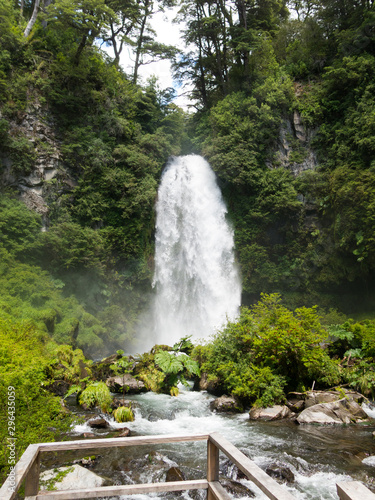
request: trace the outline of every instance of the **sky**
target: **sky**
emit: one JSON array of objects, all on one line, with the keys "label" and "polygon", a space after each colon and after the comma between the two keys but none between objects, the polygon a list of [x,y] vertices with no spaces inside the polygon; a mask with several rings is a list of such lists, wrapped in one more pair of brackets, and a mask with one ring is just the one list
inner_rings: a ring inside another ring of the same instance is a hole
[{"label": "sky", "polygon": [[[157,76],[161,90],[172,86],[177,92],[177,97],[174,102],[186,110],[189,102],[185,94],[188,88],[181,88],[177,82],[173,81],[170,61],[166,60],[162,60],[157,62],[140,66],[139,75],[141,79],[141,83],[145,83],[148,78],[153,75]],[[157,35],[157,41],[184,49],[185,47],[184,43],[180,36],[181,24],[177,25],[172,23],[173,18],[176,16],[178,8],[170,9],[163,13],[158,13],[154,15],[151,24]],[[131,50],[125,49],[121,55],[120,63],[124,70],[128,73],[132,72]]]}]

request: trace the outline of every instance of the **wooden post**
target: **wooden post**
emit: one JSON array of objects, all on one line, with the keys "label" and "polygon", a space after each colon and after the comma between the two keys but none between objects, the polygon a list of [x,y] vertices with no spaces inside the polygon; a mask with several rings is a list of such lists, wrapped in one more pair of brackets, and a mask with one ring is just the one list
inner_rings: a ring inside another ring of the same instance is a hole
[{"label": "wooden post", "polygon": [[26,476],[25,481],[25,498],[30,497],[36,496],[39,491],[39,484],[40,462],[40,451],[35,458]]},{"label": "wooden post", "polygon": [[[210,484],[210,482],[217,482],[219,479],[219,450],[215,444],[208,437],[207,444],[207,480]],[[208,489],[207,494],[207,500],[215,500],[215,497],[210,489]]]}]

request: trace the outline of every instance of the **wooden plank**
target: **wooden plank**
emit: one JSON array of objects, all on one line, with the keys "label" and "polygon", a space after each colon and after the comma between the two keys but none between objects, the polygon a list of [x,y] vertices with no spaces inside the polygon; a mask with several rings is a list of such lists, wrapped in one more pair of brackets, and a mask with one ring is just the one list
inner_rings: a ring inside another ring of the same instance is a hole
[{"label": "wooden plank", "polygon": [[208,489],[208,484],[207,480],[193,480],[191,481],[183,481],[156,483],[115,486],[93,488],[89,490],[75,490],[55,491],[41,492],[37,495],[35,500],[69,500],[84,499],[102,497],[102,498],[121,495],[142,494],[161,492],[181,491],[195,489]]},{"label": "wooden plank", "polygon": [[238,468],[272,500],[295,500],[295,498],[285,489],[270,477],[251,460],[241,452],[231,443],[226,439],[217,433],[211,433],[209,438],[222,452],[236,464]]},{"label": "wooden plank", "polygon": [[[207,442],[207,480],[210,482],[218,481],[219,477],[219,450],[215,444],[209,440]],[[215,500],[215,496],[212,490],[208,489],[207,494],[207,500]]]},{"label": "wooden plank", "polygon": [[40,461],[40,451],[35,458],[26,476],[25,483],[25,497],[33,496],[38,494],[39,488]]},{"label": "wooden plank", "polygon": [[27,474],[33,465],[34,461],[38,455],[39,451],[39,446],[36,444],[32,444],[27,448],[20,459],[15,466],[15,473],[14,475],[16,484],[13,491],[12,481],[9,475],[5,482],[0,489],[0,500],[13,500],[15,497],[19,488],[21,485]]},{"label": "wooden plank", "polygon": [[40,452],[71,450],[80,450],[96,448],[117,447],[139,446],[143,445],[160,444],[180,442],[184,442],[204,440],[208,440],[208,434],[201,434],[197,435],[184,436],[172,435],[142,436],[119,438],[93,439],[87,440],[80,440],[50,443],[40,443],[38,444]]},{"label": "wooden plank", "polygon": [[340,482],[336,484],[337,491],[338,495],[341,500],[375,500],[375,494],[370,491],[364,484],[358,481],[352,481],[350,482]]},{"label": "wooden plank", "polygon": [[208,490],[212,496],[214,500],[232,500],[232,498],[218,481],[213,481],[215,482],[209,482],[208,486]]},{"label": "wooden plank", "polygon": [[208,440],[207,445],[207,479],[209,482],[214,481],[219,481],[219,450],[215,444],[212,441]]}]

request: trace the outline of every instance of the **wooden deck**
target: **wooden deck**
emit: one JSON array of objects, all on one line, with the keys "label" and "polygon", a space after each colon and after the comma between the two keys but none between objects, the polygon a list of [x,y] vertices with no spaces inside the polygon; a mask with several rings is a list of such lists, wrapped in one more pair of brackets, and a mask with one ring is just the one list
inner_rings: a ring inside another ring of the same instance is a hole
[{"label": "wooden deck", "polygon": [[[163,492],[174,492],[200,489],[207,490],[207,500],[230,500],[231,497],[219,482],[219,454],[221,450],[240,470],[272,500],[296,500],[285,487],[277,483],[232,444],[218,433],[185,436],[166,435],[69,441],[62,442],[33,444],[29,446],[17,464],[15,470],[15,487],[13,488],[9,476],[0,489],[0,500],[10,500],[14,499],[21,485],[25,483],[25,500],[66,500],[96,498],[102,498],[114,496]],[[39,491],[39,473],[41,457],[46,452],[56,452],[70,450],[80,450],[106,448],[113,448],[185,442],[191,441],[207,441],[207,479],[183,481],[101,487],[83,490]],[[347,482],[336,485],[340,500],[375,500],[375,495],[360,482]]]}]

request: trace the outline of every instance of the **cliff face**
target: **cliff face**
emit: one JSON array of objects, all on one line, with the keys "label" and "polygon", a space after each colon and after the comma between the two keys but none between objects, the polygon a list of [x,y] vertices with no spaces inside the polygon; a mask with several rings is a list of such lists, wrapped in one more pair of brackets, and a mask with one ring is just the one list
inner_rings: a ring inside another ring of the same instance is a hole
[{"label": "cliff face", "polygon": [[[65,190],[73,187],[74,183],[67,173],[61,161],[61,146],[58,136],[56,123],[54,118],[46,106],[42,105],[37,99],[33,99],[24,112],[18,113],[16,117],[8,121],[8,134],[11,141],[19,141],[27,145],[28,151],[33,160],[27,168],[21,164],[10,148],[5,148],[0,149],[0,159],[2,166],[0,173],[0,184],[4,187],[11,187],[17,190],[27,207],[42,215],[44,225],[48,225],[48,199],[52,192],[54,197]],[[0,119],[3,117],[0,110]]]},{"label": "cliff face", "polygon": [[279,136],[277,142],[277,148],[272,162],[272,166],[283,167],[290,170],[295,177],[307,170],[314,170],[317,166],[317,160],[315,152],[312,148],[311,143],[316,133],[316,129],[308,129],[302,122],[299,112],[295,110],[292,117],[284,119],[280,128]]}]

